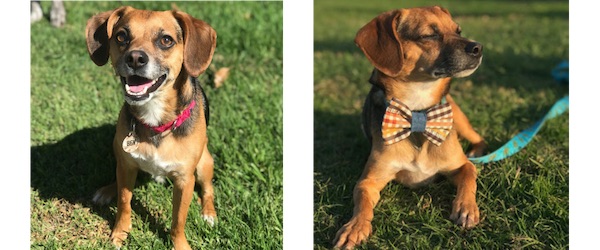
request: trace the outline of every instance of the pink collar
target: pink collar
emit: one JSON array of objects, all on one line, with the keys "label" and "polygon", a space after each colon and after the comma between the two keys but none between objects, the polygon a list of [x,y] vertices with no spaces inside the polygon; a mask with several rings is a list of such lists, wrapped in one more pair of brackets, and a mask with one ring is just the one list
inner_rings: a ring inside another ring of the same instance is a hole
[{"label": "pink collar", "polygon": [[191,111],[192,109],[195,105],[195,100],[192,100],[189,106],[184,110],[181,113],[174,121],[158,126],[151,126],[147,124],[142,122],[143,125],[157,133],[161,133],[168,130],[174,130],[177,128],[191,116]]}]

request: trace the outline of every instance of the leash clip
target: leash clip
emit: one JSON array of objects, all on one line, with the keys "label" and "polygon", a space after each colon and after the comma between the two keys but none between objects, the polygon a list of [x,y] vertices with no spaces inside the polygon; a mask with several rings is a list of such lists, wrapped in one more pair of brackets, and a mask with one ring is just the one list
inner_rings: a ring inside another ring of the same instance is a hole
[{"label": "leash clip", "polygon": [[130,124],[131,124],[130,126],[130,130],[129,134],[130,136],[134,134],[135,134],[135,130],[136,126],[134,119],[135,118],[132,118]]}]

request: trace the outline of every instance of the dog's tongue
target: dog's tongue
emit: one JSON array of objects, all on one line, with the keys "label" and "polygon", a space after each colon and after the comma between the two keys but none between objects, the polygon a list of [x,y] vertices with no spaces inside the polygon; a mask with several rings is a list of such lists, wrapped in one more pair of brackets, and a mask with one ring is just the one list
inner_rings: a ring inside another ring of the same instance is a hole
[{"label": "dog's tongue", "polygon": [[153,82],[152,80],[145,78],[137,76],[130,76],[128,77],[127,78],[127,84],[129,87],[129,91],[133,92],[135,93],[144,91],[145,88],[148,87],[152,86]]}]

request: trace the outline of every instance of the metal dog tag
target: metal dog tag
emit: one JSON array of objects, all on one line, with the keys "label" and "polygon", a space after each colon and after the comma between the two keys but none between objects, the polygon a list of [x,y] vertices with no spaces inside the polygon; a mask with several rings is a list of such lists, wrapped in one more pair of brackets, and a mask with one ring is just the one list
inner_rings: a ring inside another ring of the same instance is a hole
[{"label": "metal dog tag", "polygon": [[125,138],[122,145],[124,151],[128,153],[130,153],[134,151],[138,148],[138,141],[137,137],[134,132],[135,131],[131,131]]}]

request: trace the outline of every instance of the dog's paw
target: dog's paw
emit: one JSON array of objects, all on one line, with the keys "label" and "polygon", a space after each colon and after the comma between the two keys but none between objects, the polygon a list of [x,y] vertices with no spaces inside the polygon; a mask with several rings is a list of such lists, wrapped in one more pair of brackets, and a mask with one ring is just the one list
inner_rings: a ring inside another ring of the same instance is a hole
[{"label": "dog's paw", "polygon": [[199,198],[199,203],[202,204],[202,210],[201,212],[203,220],[208,223],[211,227],[214,226],[217,221],[217,214],[215,209],[213,203],[212,197],[208,196],[210,197],[205,197],[204,203],[203,204]]},{"label": "dog's paw", "polygon": [[117,190],[116,183],[115,183],[108,185],[101,188],[96,191],[92,199],[93,203],[97,204],[98,205],[105,205],[111,202],[112,199],[117,196]]},{"label": "dog's paw", "polygon": [[206,222],[212,227],[214,226],[216,222],[216,218],[215,216],[207,215],[202,215],[202,219]]},{"label": "dog's paw", "polygon": [[474,199],[471,200],[467,199],[462,199],[456,198],[453,202],[453,207],[450,219],[454,221],[458,225],[464,228],[468,229],[472,228],[479,223],[479,217],[480,215],[478,207]]},{"label": "dog's paw", "polygon": [[113,230],[111,234],[110,239],[111,243],[117,248],[115,249],[119,249],[122,247],[125,240],[127,238],[128,234],[126,231],[120,230]]},{"label": "dog's paw", "polygon": [[487,149],[487,145],[484,141],[480,141],[482,142],[472,144],[471,147],[471,148],[467,153],[467,157],[471,158],[474,157],[479,157],[483,155]]},{"label": "dog's paw", "polygon": [[336,237],[333,242],[335,249],[352,249],[356,246],[366,241],[372,232],[372,226],[370,221],[362,219],[357,218],[353,218],[347,223],[337,232]]},{"label": "dog's paw", "polygon": [[192,249],[187,241],[185,237],[181,238],[173,238],[173,241],[174,247],[171,249],[176,250],[192,250]]}]

